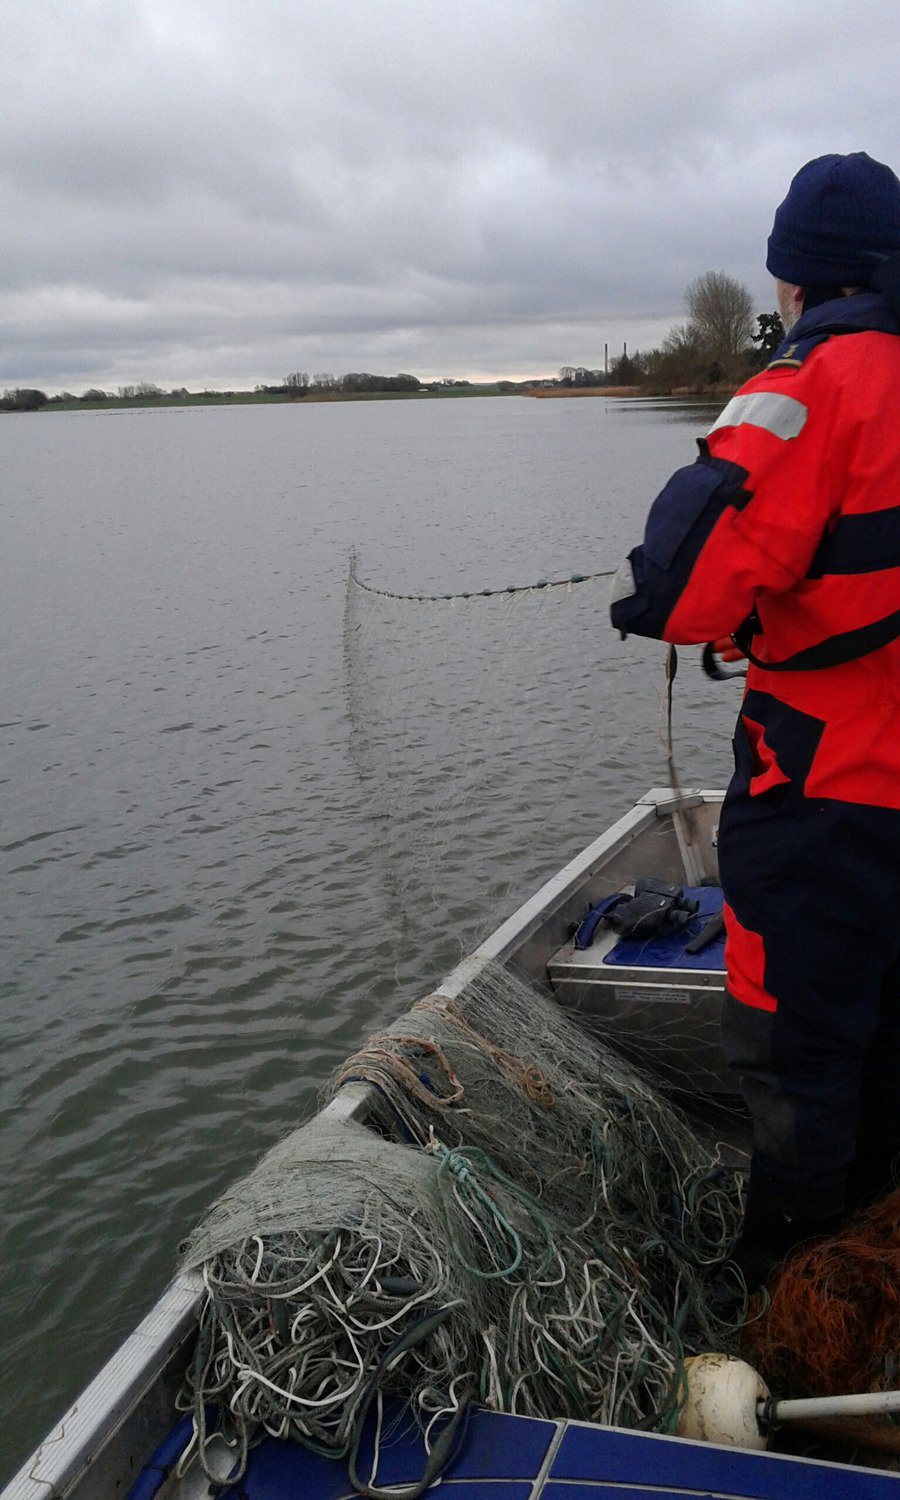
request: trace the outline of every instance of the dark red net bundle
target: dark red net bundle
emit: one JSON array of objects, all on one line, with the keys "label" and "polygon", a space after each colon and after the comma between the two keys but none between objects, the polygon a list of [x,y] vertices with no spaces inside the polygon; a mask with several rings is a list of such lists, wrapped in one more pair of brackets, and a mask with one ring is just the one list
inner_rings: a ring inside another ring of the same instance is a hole
[{"label": "dark red net bundle", "polygon": [[781,1397],[833,1395],[897,1387],[900,1352],[900,1192],[899,1188],[835,1236],[812,1244],[796,1253],[769,1282],[770,1307],[745,1328],[741,1352]]}]

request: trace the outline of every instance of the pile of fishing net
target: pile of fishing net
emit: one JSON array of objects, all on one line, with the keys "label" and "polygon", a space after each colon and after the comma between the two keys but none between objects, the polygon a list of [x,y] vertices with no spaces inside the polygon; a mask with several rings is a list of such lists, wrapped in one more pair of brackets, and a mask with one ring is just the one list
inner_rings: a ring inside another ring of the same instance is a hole
[{"label": "pile of fishing net", "polygon": [[214,1404],[243,1464],[254,1433],[294,1437],[320,1453],[349,1457],[352,1478],[362,1426],[371,1407],[392,1393],[408,1399],[421,1424],[437,1470],[455,1424],[470,1398],[499,1411],[666,1431],[675,1415],[683,1354],[723,1343],[723,1331],[706,1308],[703,1286],[734,1243],[740,1220],[740,1182],[627,1063],[567,1020],[551,1003],[498,969],[468,986],[464,1006],[434,995],[372,1040],[338,1072],[331,1093],[352,1079],[370,1082],[380,1113],[380,1132],[322,1113],[278,1145],[251,1174],[217,1203],[189,1241],[185,1264],[201,1268],[206,1290],[197,1345],[182,1400],[193,1408],[203,1456],[207,1407]]},{"label": "pile of fishing net", "polygon": [[896,1388],[900,1380],[900,1190],[895,1191],[835,1236],[800,1249],[768,1284],[769,1306],[745,1328],[742,1344],[745,1355],[772,1388],[784,1397],[825,1396]]}]

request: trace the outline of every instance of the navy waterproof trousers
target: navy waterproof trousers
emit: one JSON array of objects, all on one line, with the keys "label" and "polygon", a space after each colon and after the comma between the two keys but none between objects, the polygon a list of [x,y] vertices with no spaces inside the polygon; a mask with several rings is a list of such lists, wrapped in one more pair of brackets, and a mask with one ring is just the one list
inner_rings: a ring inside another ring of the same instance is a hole
[{"label": "navy waterproof trousers", "polygon": [[900,814],[895,810],[805,797],[789,784],[751,797],[739,764],[720,822],[720,871],[726,898],[742,928],[762,939],[765,996],[762,1005],[750,1005],[727,995],[723,1015],[723,1044],[729,1064],[738,1077],[754,1122],[753,1178],[759,1187],[799,1215],[819,1217],[853,1205],[889,1182],[892,1159],[900,1152]]}]

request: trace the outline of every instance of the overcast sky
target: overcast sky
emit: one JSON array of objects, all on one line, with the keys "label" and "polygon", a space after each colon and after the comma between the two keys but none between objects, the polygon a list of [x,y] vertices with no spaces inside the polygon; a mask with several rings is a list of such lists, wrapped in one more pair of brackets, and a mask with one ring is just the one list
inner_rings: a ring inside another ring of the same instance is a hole
[{"label": "overcast sky", "polygon": [[58,0],[3,0],[0,28],[0,384],[76,390],[152,380],[166,386],[226,388],[280,380],[290,370],[496,377],[554,373],[561,364],[602,366],[604,348],[650,348],[682,314],[685,284],[706,269],[724,270],[748,284],[761,311],[775,305],[763,258],[773,212],[797,167],[822,152],[862,149],[900,169],[900,5],[890,0],[622,0]]}]

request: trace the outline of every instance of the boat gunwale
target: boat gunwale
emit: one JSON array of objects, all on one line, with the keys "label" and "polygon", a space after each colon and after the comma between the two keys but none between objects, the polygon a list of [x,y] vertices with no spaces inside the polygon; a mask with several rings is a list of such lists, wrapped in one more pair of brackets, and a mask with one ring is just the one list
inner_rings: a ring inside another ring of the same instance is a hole
[{"label": "boat gunwale", "polygon": [[[124,1436],[130,1423],[137,1424],[143,1403],[186,1357],[203,1285],[198,1272],[176,1274],[135,1330],[120,1345],[0,1492],[0,1500],[105,1500],[106,1492],[90,1484],[111,1445]],[[660,818],[700,804],[722,802],[722,790],[678,790],[662,787],[650,789],[625,813],[551,877],[439,983],[433,993],[456,1001],[489,965],[507,964],[577,897],[592,876]],[[364,1120],[377,1110],[377,1092],[369,1083],[351,1082],[320,1112],[333,1119]]]}]

